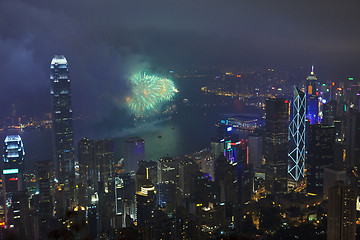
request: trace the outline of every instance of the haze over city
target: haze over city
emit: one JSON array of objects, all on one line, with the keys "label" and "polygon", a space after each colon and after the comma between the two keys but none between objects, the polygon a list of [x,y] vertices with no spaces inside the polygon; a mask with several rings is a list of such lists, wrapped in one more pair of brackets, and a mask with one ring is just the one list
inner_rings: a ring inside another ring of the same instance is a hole
[{"label": "haze over city", "polygon": [[147,65],[175,70],[190,67],[218,68],[223,69],[239,66],[281,66],[292,69],[299,66],[309,67],[315,63],[318,75],[325,79],[336,80],[347,74],[358,74],[360,49],[358,42],[360,35],[357,25],[360,19],[357,12],[358,1],[350,1],[345,4],[338,1],[231,1],[109,1],[105,3],[91,0],[51,2],[47,1],[13,1],[3,0],[0,4],[0,58],[6,60],[0,68],[3,93],[0,98],[2,114],[10,112],[10,105],[16,101],[18,109],[28,113],[38,113],[48,112],[50,108],[48,97],[48,69],[49,59],[55,54],[64,54],[71,63],[71,73],[75,114],[87,114],[97,112],[107,116],[112,111],[113,97],[120,99],[128,93],[129,88],[126,79],[130,71]]}]

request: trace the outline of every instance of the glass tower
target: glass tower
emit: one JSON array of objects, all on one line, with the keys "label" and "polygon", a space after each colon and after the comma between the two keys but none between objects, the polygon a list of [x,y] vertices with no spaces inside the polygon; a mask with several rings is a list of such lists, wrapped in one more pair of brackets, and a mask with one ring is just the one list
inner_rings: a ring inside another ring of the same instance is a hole
[{"label": "glass tower", "polygon": [[73,132],[72,119],[71,96],[71,89],[69,75],[68,64],[66,58],[61,55],[55,55],[51,62],[51,71],[50,75],[52,106],[52,119],[54,135],[54,156],[56,176],[60,183],[64,183],[69,181],[70,176],[74,175],[74,153]]},{"label": "glass tower", "polygon": [[298,181],[300,177],[304,177],[305,163],[305,145],[306,115],[306,97],[305,93],[298,88],[294,86],[294,95],[292,105],[292,119],[289,126],[288,138],[289,140],[289,157],[288,172],[295,181]]}]

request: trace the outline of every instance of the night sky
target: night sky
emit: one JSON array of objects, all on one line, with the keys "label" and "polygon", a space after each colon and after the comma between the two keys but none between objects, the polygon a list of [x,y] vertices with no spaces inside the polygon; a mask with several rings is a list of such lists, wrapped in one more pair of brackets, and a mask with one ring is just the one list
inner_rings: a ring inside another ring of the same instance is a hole
[{"label": "night sky", "polygon": [[349,75],[360,77],[360,1],[288,1],[266,0],[239,1],[231,0],[222,1],[200,0],[193,1],[157,0],[108,0],[104,1],[86,0],[64,0],[60,1],[38,0],[0,0],[0,110],[0,117],[9,115],[11,103],[15,103],[19,113],[36,114],[50,111],[49,76],[50,59],[56,54],[63,54],[68,59],[72,83],[74,114],[94,114],[96,119],[111,118],[114,110],[112,106],[120,106],[129,89],[126,78],[131,71],[147,65],[178,69],[196,66],[215,66],[219,67],[267,65],[289,67],[316,65],[316,71],[320,79],[339,80]]}]

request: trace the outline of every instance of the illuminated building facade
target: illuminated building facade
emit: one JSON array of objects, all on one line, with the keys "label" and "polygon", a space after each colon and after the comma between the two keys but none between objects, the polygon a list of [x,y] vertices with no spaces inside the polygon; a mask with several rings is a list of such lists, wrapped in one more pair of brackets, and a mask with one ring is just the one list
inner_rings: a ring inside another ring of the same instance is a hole
[{"label": "illuminated building facade", "polygon": [[21,217],[24,211],[21,212],[20,206],[18,203],[17,198],[19,194],[23,189],[24,160],[25,153],[23,143],[21,137],[18,135],[12,135],[6,137],[4,141],[4,147],[3,164],[2,173],[3,195],[3,200],[5,212],[5,224],[9,227],[13,225],[17,226],[22,225],[21,222],[22,221]]},{"label": "illuminated building facade", "polygon": [[21,137],[18,135],[10,135],[5,138],[4,143],[4,153],[3,157],[4,165],[4,170],[9,171],[9,169],[17,169],[17,172],[21,174],[21,175],[24,174],[24,158],[25,154],[24,147]]},{"label": "illuminated building facade", "polygon": [[71,95],[71,89],[69,75],[68,64],[66,58],[61,55],[57,55],[52,59],[50,68],[51,72],[50,74],[52,106],[52,123],[53,121],[55,152],[54,150],[55,158],[54,157],[55,164],[56,176],[60,183],[64,183],[69,182],[70,177],[74,174],[74,154],[73,131],[72,118]]},{"label": "illuminated building facade", "polygon": [[294,95],[292,105],[292,119],[289,126],[288,136],[289,140],[289,154],[288,172],[292,178],[296,181],[304,177],[305,163],[305,152],[306,154],[305,146],[306,138],[305,140],[306,126],[306,97],[305,93],[298,88],[294,86]]},{"label": "illuminated building facade", "polygon": [[307,77],[306,82],[306,93],[307,111],[306,115],[309,120],[310,120],[310,124],[315,124],[319,123],[319,105],[318,100],[317,83],[317,79],[315,74],[314,73],[314,69],[312,66],[312,70],[309,76]]},{"label": "illuminated building facade", "polygon": [[289,101],[283,98],[272,98],[266,100],[266,113],[265,136],[264,154],[265,162],[265,190],[270,193],[279,192],[287,192],[287,182],[288,176],[287,172],[288,160],[288,137],[289,115]]}]

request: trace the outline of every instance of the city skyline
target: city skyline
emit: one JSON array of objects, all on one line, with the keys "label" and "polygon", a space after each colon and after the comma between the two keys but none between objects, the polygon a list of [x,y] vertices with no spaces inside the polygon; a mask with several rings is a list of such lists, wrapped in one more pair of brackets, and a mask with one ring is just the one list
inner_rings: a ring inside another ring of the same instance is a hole
[{"label": "city skyline", "polygon": [[239,1],[204,0],[184,2],[160,0],[149,1],[143,0],[98,2],[94,0],[63,1],[3,0],[0,4],[0,57],[5,61],[0,67],[0,135],[3,152],[0,170],[0,239],[42,240],[47,239],[92,239],[96,240],[151,239],[250,239],[277,240],[281,239],[350,240],[360,237],[360,55],[358,23],[360,2],[283,2],[279,0]]},{"label": "city skyline", "polygon": [[[214,115],[218,122],[212,126],[217,130],[209,133],[213,138],[204,138],[211,146],[196,152],[170,156],[164,151],[159,159],[145,159],[145,140],[139,137],[130,137],[123,142],[124,149],[115,151],[115,145],[112,139],[94,140],[83,138],[78,143],[78,159],[74,155],[71,92],[68,62],[63,55],[55,55],[51,62],[50,92],[53,109],[51,129],[42,128],[38,131],[53,131],[54,161],[40,161],[36,162],[37,172],[22,169],[25,164],[23,156],[17,169],[8,169],[7,165],[15,161],[8,161],[6,157],[21,156],[12,150],[25,152],[20,136],[7,136],[5,140],[3,177],[3,201],[0,206],[5,206],[5,226],[4,235],[13,233],[28,239],[32,236],[49,236],[60,227],[58,220],[69,218],[69,225],[85,222],[84,226],[74,234],[78,236],[88,236],[94,239],[104,236],[108,239],[113,239],[130,226],[142,228],[150,228],[149,232],[141,233],[149,239],[159,239],[158,220],[154,213],[162,215],[168,224],[177,217],[192,213],[192,208],[197,208],[194,220],[204,218],[201,225],[193,224],[194,229],[187,231],[188,223],[170,227],[169,234],[206,237],[216,229],[223,229],[219,235],[233,234],[231,228],[240,235],[247,216],[262,219],[253,213],[242,216],[241,211],[247,209],[249,204],[259,211],[263,211],[263,203],[275,198],[272,204],[279,203],[279,209],[273,206],[273,211],[286,211],[282,218],[296,227],[286,215],[296,213],[283,202],[290,197],[301,206],[302,202],[320,201],[318,209],[323,209],[326,202],[325,194],[329,194],[339,211],[331,213],[331,226],[351,216],[350,220],[344,220],[350,227],[345,229],[347,236],[354,236],[356,215],[355,208],[356,196],[354,191],[343,199],[331,197],[335,184],[341,184],[355,188],[358,182],[356,154],[350,155],[345,151],[357,150],[357,140],[350,131],[357,126],[357,115],[359,111],[359,81],[350,77],[347,82],[336,84],[336,91],[331,91],[336,83],[317,80],[312,67],[310,77],[303,79],[301,89],[284,80],[277,88],[268,79],[277,78],[280,73],[270,68],[263,70],[264,77],[254,84],[262,89],[239,86],[237,82],[254,74],[241,75],[227,72],[215,77],[213,83],[209,82],[207,86],[197,88],[203,97],[195,105],[183,100],[174,100],[172,104],[177,111],[162,112],[160,116],[163,120],[141,117],[144,121],[133,120],[140,128],[146,126],[146,121],[152,121],[160,127],[177,116],[186,128],[190,128],[180,116],[181,111],[187,112],[194,108],[210,107],[199,116],[205,117],[217,103],[221,110]],[[236,106],[241,103],[260,112],[258,116],[242,112]],[[270,240],[271,236],[252,219],[253,228],[248,234],[255,234],[255,228]],[[338,153],[331,150],[335,145],[335,135],[344,154],[339,160]],[[312,219],[308,226],[314,227],[315,234],[326,236]],[[281,236],[284,225],[278,225],[274,222],[274,232]],[[79,219],[73,220],[66,215],[68,211],[78,212]],[[325,228],[323,214],[319,213],[314,218]],[[249,144],[249,136],[262,136],[265,145],[258,139]],[[30,230],[23,222],[32,218],[34,229]],[[234,114],[224,114],[225,105],[234,109]],[[262,159],[255,159],[248,154],[255,151]],[[25,133],[26,130],[9,128],[3,131],[17,131]],[[164,136],[159,135],[148,141],[152,143]],[[327,231],[329,240],[337,233]],[[306,116],[310,114],[316,120],[312,123]],[[221,216],[225,211],[226,205],[230,215]],[[203,119],[199,124],[204,127],[207,120]],[[325,174],[337,176],[330,180]],[[173,131],[168,137],[177,138]],[[10,119],[14,124],[16,113]],[[189,114],[192,123],[196,117]],[[308,204],[304,212],[311,211]],[[346,121],[352,122],[347,126],[343,125]],[[16,180],[19,184],[10,186]],[[54,197],[50,202],[49,193]],[[187,136],[194,138],[193,132]],[[31,202],[27,203],[32,198],[38,199]],[[24,187],[21,183],[24,174]],[[8,193],[9,186],[14,189]],[[306,102],[310,98],[312,105]],[[344,160],[345,165],[338,164]],[[17,142],[16,147],[11,141]]]}]

